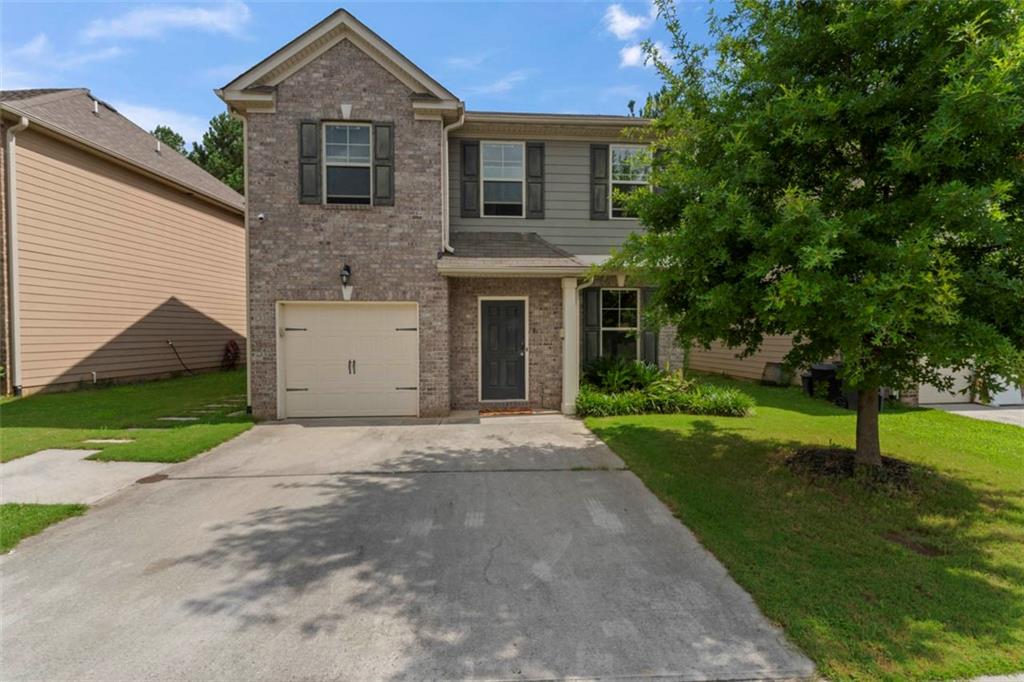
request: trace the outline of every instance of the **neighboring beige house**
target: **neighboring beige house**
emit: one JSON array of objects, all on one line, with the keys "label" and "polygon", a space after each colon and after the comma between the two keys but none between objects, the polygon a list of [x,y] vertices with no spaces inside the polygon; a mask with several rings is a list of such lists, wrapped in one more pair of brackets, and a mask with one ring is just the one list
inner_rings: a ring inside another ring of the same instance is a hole
[{"label": "neighboring beige house", "polygon": [[83,89],[42,89],[0,92],[2,171],[0,317],[4,393],[71,388],[82,384],[159,377],[189,370],[198,371],[219,367],[227,342],[234,341],[245,351],[245,241],[243,197],[156,139]]}]

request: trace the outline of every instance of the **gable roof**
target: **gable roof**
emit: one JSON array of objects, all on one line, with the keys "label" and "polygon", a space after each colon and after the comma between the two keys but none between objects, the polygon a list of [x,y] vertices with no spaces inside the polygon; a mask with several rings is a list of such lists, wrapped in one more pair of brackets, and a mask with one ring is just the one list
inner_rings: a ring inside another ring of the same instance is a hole
[{"label": "gable roof", "polygon": [[163,144],[158,152],[156,138],[116,111],[113,107],[93,97],[87,88],[45,89],[10,91],[0,91],[0,109],[13,115],[26,117],[32,124],[170,183],[189,193],[194,193],[236,212],[244,212],[245,200],[241,195],[174,150]]},{"label": "gable roof", "polygon": [[458,98],[369,28],[344,9],[339,9],[215,92],[220,97],[230,104],[242,108],[273,108],[273,87],[298,70],[343,40],[349,40],[396,77],[416,94],[438,101],[458,103]]}]

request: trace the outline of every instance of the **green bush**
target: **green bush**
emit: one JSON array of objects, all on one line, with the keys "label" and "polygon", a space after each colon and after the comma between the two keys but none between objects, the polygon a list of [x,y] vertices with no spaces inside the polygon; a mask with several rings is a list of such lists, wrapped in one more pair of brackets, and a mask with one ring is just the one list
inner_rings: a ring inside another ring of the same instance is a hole
[{"label": "green bush", "polygon": [[575,405],[578,416],[611,416],[662,413],[683,413],[722,416],[745,416],[751,412],[755,402],[750,396],[734,388],[683,381],[678,375],[665,374],[645,389],[636,389],[618,392],[605,392],[596,387],[584,384],[581,388]]},{"label": "green bush", "polygon": [[654,365],[637,360],[633,361],[627,360],[620,357],[603,357],[592,361],[585,366],[583,370],[584,381],[597,387],[604,391],[613,393],[631,390],[645,389],[661,378],[662,372]]}]

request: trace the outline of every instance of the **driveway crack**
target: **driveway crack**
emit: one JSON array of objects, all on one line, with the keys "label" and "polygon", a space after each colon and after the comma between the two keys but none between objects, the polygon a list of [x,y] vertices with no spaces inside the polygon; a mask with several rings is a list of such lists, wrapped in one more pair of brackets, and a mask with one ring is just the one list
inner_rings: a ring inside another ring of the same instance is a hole
[{"label": "driveway crack", "polygon": [[490,548],[488,559],[483,570],[484,581],[490,585],[494,585],[497,584],[489,578],[488,573],[493,562],[495,553],[503,544],[504,540],[502,537],[494,546]]}]

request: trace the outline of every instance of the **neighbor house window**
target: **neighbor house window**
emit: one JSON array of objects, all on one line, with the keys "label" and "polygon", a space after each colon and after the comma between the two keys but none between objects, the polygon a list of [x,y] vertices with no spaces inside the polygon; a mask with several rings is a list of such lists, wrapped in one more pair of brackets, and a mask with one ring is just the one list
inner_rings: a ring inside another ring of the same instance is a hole
[{"label": "neighbor house window", "polygon": [[632,217],[626,210],[621,201],[617,199],[616,194],[621,193],[629,194],[638,188],[647,185],[649,168],[645,156],[646,152],[645,147],[636,145],[612,145],[610,149],[611,159],[611,191],[609,195],[611,217],[616,218]]},{"label": "neighbor house window", "polygon": [[371,128],[369,124],[328,123],[324,125],[324,182],[325,188],[324,195],[327,203],[336,204],[371,204]]},{"label": "neighbor house window", "polygon": [[524,186],[525,180],[524,167],[525,145],[521,142],[481,142],[482,191],[483,215],[492,216],[524,217]]},{"label": "neighbor house window", "polygon": [[639,289],[601,289],[601,354],[605,357],[622,357],[628,359],[639,359]]}]

